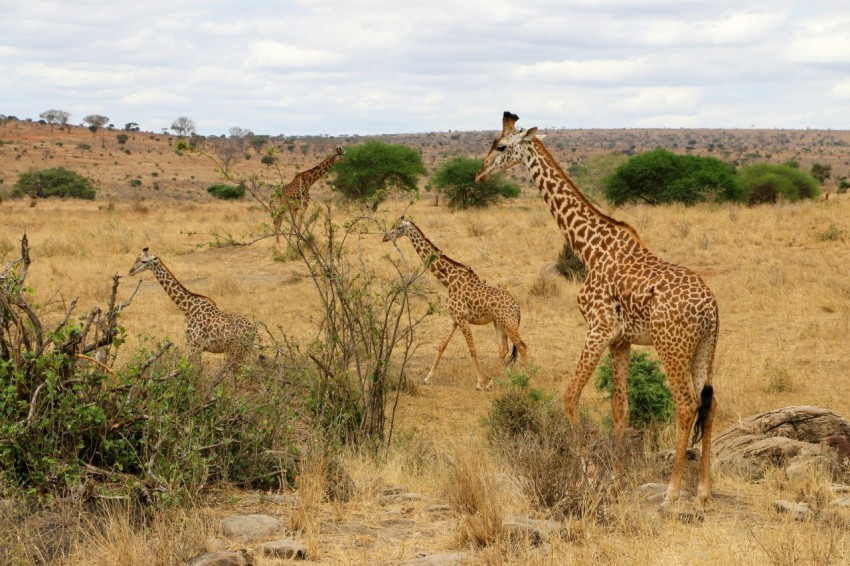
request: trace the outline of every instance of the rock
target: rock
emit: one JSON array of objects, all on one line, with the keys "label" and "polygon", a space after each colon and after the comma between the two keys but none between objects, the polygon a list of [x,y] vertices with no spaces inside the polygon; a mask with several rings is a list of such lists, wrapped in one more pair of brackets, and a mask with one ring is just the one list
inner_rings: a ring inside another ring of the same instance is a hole
[{"label": "rock", "polygon": [[245,515],[243,516],[236,516],[226,517],[221,520],[221,526],[222,532],[225,537],[238,539],[246,542],[274,535],[282,531],[284,527],[282,523],[276,518],[265,515]]},{"label": "rock", "polygon": [[262,544],[259,548],[264,556],[269,556],[286,559],[296,559],[303,560],[307,558],[307,550],[305,546],[293,540],[278,540]]},{"label": "rock", "polygon": [[464,564],[470,561],[469,554],[461,551],[456,553],[449,553],[430,555],[401,562],[399,566],[447,566]]},{"label": "rock", "polygon": [[775,511],[781,512],[790,513],[795,521],[803,521],[807,519],[811,516],[811,512],[807,504],[801,503],[795,503],[782,500],[775,500],[773,503]]},{"label": "rock", "polygon": [[401,493],[390,495],[383,495],[378,498],[378,504],[385,505],[396,503],[401,503],[415,501],[422,501],[430,499],[427,496],[413,492],[408,492],[406,493]]},{"label": "rock", "polygon": [[[820,442],[830,436],[839,435],[846,436],[850,431],[850,422],[833,412],[814,406],[791,406],[749,417],[730,427],[715,437],[712,448],[714,454],[713,463],[720,468],[736,471],[753,479],[761,479],[768,468],[776,466],[784,468],[798,456],[826,453]],[[805,467],[802,463],[797,468]]]},{"label": "rock", "polygon": [[237,551],[219,552],[210,552],[203,554],[191,559],[187,562],[187,566],[248,566],[254,563],[250,554],[245,548]]},{"label": "rock", "polygon": [[538,520],[520,516],[509,516],[503,521],[502,526],[506,533],[507,532],[510,539],[514,541],[521,540],[528,540],[532,546],[538,546],[550,539],[553,534],[560,532],[564,528],[563,524],[555,521],[547,520]]}]

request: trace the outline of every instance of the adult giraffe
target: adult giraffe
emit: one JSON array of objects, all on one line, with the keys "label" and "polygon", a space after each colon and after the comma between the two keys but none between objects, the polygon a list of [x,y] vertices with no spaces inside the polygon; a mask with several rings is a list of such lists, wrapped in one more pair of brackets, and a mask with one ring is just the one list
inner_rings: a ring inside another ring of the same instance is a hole
[{"label": "adult giraffe", "polygon": [[310,201],[309,188],[326,174],[332,166],[342,159],[346,149],[337,146],[333,153],[311,169],[299,173],[287,184],[274,192],[270,200],[269,206],[272,212],[276,242],[279,242],[280,230],[285,215],[291,215],[291,220],[300,228],[303,223],[304,215]]},{"label": "adult giraffe", "polygon": [[575,373],[565,392],[565,409],[573,426],[579,426],[577,407],[582,390],[596,368],[605,348],[610,349],[614,378],[612,413],[617,441],[622,442],[628,415],[627,379],[631,345],[654,345],[666,371],[676,407],[677,437],[673,469],[664,505],[678,501],[690,430],[694,429],[693,442],[703,439],[698,501],[704,507],[711,494],[710,462],[711,432],[717,404],[711,383],[713,362],[719,329],[718,307],[715,297],[701,278],[691,270],[662,260],[649,251],[631,226],[606,215],[592,205],[558,164],[541,141],[544,136],[536,134],[537,128],[526,130],[516,128],[517,115],[504,112],[501,136],[496,139],[476,176],[476,181],[520,163],[526,166],[569,245],[585,265],[587,276],[578,296],[579,309],[587,322],[586,338]]}]

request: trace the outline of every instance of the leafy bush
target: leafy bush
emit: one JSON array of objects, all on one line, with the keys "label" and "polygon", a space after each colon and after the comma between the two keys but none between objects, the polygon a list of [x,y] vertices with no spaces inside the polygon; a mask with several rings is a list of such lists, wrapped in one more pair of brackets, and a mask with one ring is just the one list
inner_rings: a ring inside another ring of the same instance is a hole
[{"label": "leafy bush", "polygon": [[799,169],[788,164],[781,165],[766,163],[760,163],[741,168],[738,175],[744,192],[746,202],[750,204],[773,203],[780,199],[792,201],[820,196],[820,189],[817,180]]},{"label": "leafy bush", "polygon": [[492,176],[486,180],[479,183],[475,183],[475,177],[484,160],[461,157],[455,157],[442,165],[433,175],[432,182],[435,188],[446,196],[449,209],[485,208],[498,202],[504,198],[517,198],[520,194],[520,189],[518,185],[509,182],[500,175]]},{"label": "leafy bush", "polygon": [[[659,362],[650,358],[645,352],[631,352],[628,374],[629,427],[641,428],[656,422],[669,422],[674,415],[675,405],[664,373]],[[613,396],[613,369],[610,355],[606,355],[597,371],[596,386],[597,390],[606,392],[609,399]]]},{"label": "leafy bush", "polygon": [[418,177],[426,173],[420,154],[416,149],[405,145],[391,144],[374,140],[348,148],[344,160],[336,164],[331,170],[331,174],[335,176],[332,185],[349,199],[361,201],[370,205],[372,210],[376,210],[379,203],[383,201],[393,189],[416,193]]},{"label": "leafy bush", "polygon": [[524,374],[509,374],[510,383],[493,400],[492,407],[485,422],[488,440],[514,475],[521,479],[521,487],[531,503],[553,518],[593,516],[613,493],[609,490],[600,490],[595,487],[598,481],[609,481],[614,467],[614,454],[610,445],[589,422],[583,421],[582,431],[573,431],[563,410],[554,403],[552,397],[528,388],[528,380]]},{"label": "leafy bush", "polygon": [[70,318],[71,313],[54,327],[48,328],[29,303],[33,292],[24,280],[29,266],[28,244],[24,236],[21,259],[8,266],[0,286],[0,320],[28,323],[0,325],[0,479],[29,493],[74,494],[84,497],[89,493],[167,503],[188,500],[213,483],[221,481],[256,487],[275,487],[293,480],[297,452],[292,435],[303,392],[297,374],[264,373],[258,368],[241,376],[246,379],[259,376],[246,393],[221,386],[221,379],[209,381],[164,344],[155,351],[138,351],[124,370],[116,371],[112,366],[126,335],[119,323],[120,313],[129,303],[116,304],[119,275],[114,275],[112,296],[106,309],[93,309],[78,322]]},{"label": "leafy bush", "polygon": [[120,145],[124,145],[129,139],[129,135],[124,133],[118,133],[116,136],[117,141]]},{"label": "leafy bush", "polygon": [[207,187],[207,192],[214,197],[223,200],[233,200],[240,199],[244,196],[245,190],[245,186],[241,184],[235,186],[227,184],[218,184]]},{"label": "leafy bush", "polygon": [[75,172],[60,167],[51,169],[39,170],[32,169],[20,175],[18,180],[14,186],[13,196],[29,195],[34,197],[45,198],[53,196],[86,199],[91,200],[95,198],[96,191],[91,180]]},{"label": "leafy bush", "polygon": [[618,205],[633,201],[642,201],[652,204],[676,202],[691,204],[704,201],[741,201],[744,195],[732,165],[713,158],[688,155],[678,155],[663,149],[657,149],[631,158],[603,181],[605,197],[614,204]]},{"label": "leafy bush", "polygon": [[579,282],[584,281],[586,274],[586,269],[580,258],[577,256],[568,243],[565,242],[555,264],[557,271],[569,280]]}]

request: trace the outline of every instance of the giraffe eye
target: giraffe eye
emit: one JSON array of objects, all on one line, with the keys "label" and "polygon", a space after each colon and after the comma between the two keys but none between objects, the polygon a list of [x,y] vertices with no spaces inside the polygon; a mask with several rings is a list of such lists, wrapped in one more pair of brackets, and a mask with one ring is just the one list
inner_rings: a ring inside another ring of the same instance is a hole
[{"label": "giraffe eye", "polygon": [[496,147],[496,150],[500,152],[504,152],[507,146],[506,144],[501,144]]}]

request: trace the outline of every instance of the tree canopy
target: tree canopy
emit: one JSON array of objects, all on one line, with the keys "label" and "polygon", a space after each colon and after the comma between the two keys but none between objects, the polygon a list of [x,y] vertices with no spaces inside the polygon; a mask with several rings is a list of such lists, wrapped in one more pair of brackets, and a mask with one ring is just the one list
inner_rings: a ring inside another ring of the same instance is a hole
[{"label": "tree canopy", "polygon": [[194,134],[196,131],[196,126],[194,121],[187,117],[181,116],[172,122],[170,130],[171,129],[179,136],[184,136]]},{"label": "tree canopy", "polygon": [[496,203],[505,198],[517,198],[521,191],[519,186],[506,180],[500,175],[494,175],[479,183],[475,184],[475,177],[484,160],[461,157],[455,157],[445,163],[434,172],[431,181],[434,187],[440,192],[446,196],[447,204],[450,209],[484,208]]},{"label": "tree canopy", "polygon": [[330,172],[336,177],[332,182],[336,189],[349,198],[370,204],[373,210],[386,198],[391,190],[417,192],[418,177],[427,173],[417,150],[408,146],[384,143],[373,139],[363,144],[348,148],[344,159],[336,164]]},{"label": "tree canopy", "polygon": [[95,198],[96,191],[91,180],[73,171],[60,167],[52,169],[38,170],[33,169],[21,174],[14,187],[14,194],[21,196],[25,194],[34,197],[46,198],[52,196],[80,198],[91,200]]},{"label": "tree canopy", "polygon": [[603,183],[605,196],[609,201],[616,205],[632,201],[644,201],[651,204],[677,202],[692,204],[703,201],[740,201],[745,196],[732,165],[714,158],[689,155],[678,155],[660,148],[633,157],[617,168],[613,174],[605,178]]},{"label": "tree canopy", "polygon": [[818,180],[791,164],[758,163],[742,168],[739,172],[739,176],[746,200],[749,204],[772,203],[780,199],[792,201],[819,196],[820,190]]},{"label": "tree canopy", "polygon": [[41,113],[39,117],[51,126],[51,130],[54,125],[66,126],[70,118],[71,114],[65,111],[56,109],[51,109]]}]

